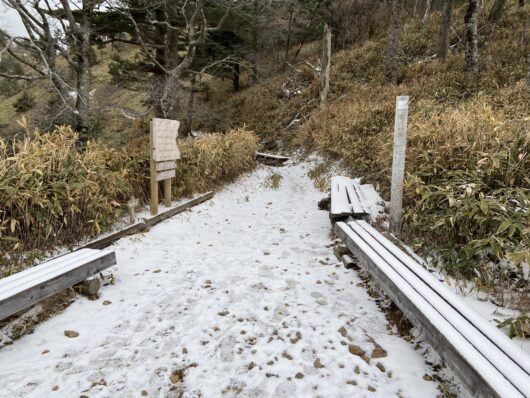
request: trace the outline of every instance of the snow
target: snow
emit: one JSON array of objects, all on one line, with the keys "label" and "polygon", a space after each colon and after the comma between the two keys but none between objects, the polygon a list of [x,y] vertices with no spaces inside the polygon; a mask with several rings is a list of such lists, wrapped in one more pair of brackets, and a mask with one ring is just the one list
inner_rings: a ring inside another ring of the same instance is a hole
[{"label": "snow", "polygon": [[[0,350],[0,397],[208,397],[390,397],[437,397],[436,382],[424,381],[423,376],[432,372],[417,349],[393,333],[375,302],[367,293],[356,273],[344,269],[332,253],[328,212],[318,210],[317,201],[324,195],[315,189],[307,176],[307,166],[302,164],[274,170],[284,177],[278,190],[267,188],[265,182],[271,170],[265,166],[217,194],[212,200],[159,224],[146,233],[122,239],[113,246],[119,264],[111,269],[117,283],[102,288],[100,300],[93,301],[80,297],[63,313],[38,326],[35,332]],[[377,344],[389,353],[386,357],[366,361],[349,352],[349,344],[357,345],[369,355]],[[66,338],[64,330],[80,332],[78,338]]]}]

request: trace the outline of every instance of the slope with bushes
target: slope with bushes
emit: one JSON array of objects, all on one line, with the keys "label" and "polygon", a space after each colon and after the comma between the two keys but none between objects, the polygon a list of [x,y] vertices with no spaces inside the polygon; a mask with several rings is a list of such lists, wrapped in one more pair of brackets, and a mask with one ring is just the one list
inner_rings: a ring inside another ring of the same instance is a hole
[{"label": "slope with bushes", "polygon": [[[96,235],[110,228],[127,210],[127,202],[132,196],[144,203],[148,201],[149,178],[149,162],[148,145],[141,139],[120,150],[114,149],[99,141],[91,142],[81,151],[77,144],[77,134],[67,127],[59,127],[53,133],[28,132],[26,137],[20,141],[15,140],[10,147],[0,139],[0,277],[20,270],[41,256],[44,250],[50,250],[62,245],[72,245],[84,238]],[[177,176],[174,186],[174,194],[177,198],[216,188],[222,184],[232,181],[242,173],[251,170],[255,164],[256,139],[252,132],[241,129],[227,132],[223,135],[205,135],[199,139],[179,140],[182,159],[177,164]]]},{"label": "slope with bushes", "polygon": [[477,76],[464,73],[463,48],[463,15],[466,9],[463,5],[453,11],[452,53],[444,63],[435,59],[439,15],[434,13],[428,25],[407,17],[402,38],[398,86],[383,86],[384,53],[386,42],[384,31],[368,42],[334,53],[332,60],[331,88],[327,103],[320,109],[318,105],[318,72],[311,66],[317,64],[319,43],[306,48],[304,56],[292,69],[266,84],[251,88],[233,97],[224,108],[227,112],[226,128],[243,123],[260,133],[265,144],[271,147],[280,145],[325,155],[330,163],[338,164],[354,176],[362,176],[374,183],[387,199],[389,194],[395,97],[408,94],[411,98],[409,122],[405,203],[405,226],[402,237],[417,250],[429,256],[433,262],[458,278],[472,279],[484,288],[494,292],[498,286],[508,286],[527,295],[528,289],[527,273],[530,260],[530,100],[526,81],[528,48],[527,25],[530,14],[526,9],[510,10],[498,24],[483,23],[480,33],[481,69]]}]

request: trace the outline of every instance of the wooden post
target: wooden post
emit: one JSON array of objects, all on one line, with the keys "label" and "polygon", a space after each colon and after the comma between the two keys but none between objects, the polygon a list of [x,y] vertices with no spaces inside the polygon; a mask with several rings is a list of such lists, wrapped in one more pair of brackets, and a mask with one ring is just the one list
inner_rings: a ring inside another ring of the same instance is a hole
[{"label": "wooden post", "polygon": [[391,195],[390,210],[390,228],[392,233],[398,235],[401,230],[401,225],[403,189],[405,166],[406,142],[409,96],[398,96],[396,102],[394,136],[392,167]]},{"label": "wooden post", "polygon": [[321,70],[320,93],[320,106],[322,107],[326,99],[329,89],[330,72],[331,52],[331,30],[326,22],[324,26],[323,41],[322,53],[321,62]]},{"label": "wooden post", "polygon": [[150,207],[151,215],[158,215],[158,188],[157,173],[153,150],[153,123],[151,120],[150,127],[150,187]]},{"label": "wooden post", "polygon": [[171,207],[171,202],[172,194],[171,189],[172,183],[170,178],[164,180],[164,205],[167,207]]}]

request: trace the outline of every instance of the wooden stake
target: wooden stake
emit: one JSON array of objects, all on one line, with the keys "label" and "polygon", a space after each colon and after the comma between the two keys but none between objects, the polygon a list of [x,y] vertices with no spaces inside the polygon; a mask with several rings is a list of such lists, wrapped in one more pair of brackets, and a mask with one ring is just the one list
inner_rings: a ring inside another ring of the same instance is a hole
[{"label": "wooden stake", "polygon": [[324,26],[323,41],[322,47],[321,66],[320,96],[320,106],[322,107],[326,99],[329,89],[330,72],[331,52],[331,30],[326,22]]},{"label": "wooden stake", "polygon": [[171,191],[172,180],[170,179],[165,179],[164,182],[164,205],[167,207],[171,207],[172,192]]},{"label": "wooden stake", "polygon": [[401,225],[403,189],[405,165],[406,143],[409,96],[398,96],[396,100],[395,121],[394,134],[392,172],[391,192],[390,213],[390,226],[391,232],[397,235],[401,232]]},{"label": "wooden stake", "polygon": [[153,132],[152,121],[150,124],[150,207],[151,215],[158,215],[158,183],[156,178],[157,174],[155,161],[153,157]]}]

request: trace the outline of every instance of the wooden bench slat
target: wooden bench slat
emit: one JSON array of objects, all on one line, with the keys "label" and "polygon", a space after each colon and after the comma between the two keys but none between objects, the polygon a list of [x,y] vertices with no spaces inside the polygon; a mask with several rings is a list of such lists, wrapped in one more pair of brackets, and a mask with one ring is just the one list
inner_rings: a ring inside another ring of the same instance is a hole
[{"label": "wooden bench slat", "polygon": [[352,214],[352,208],[349,202],[346,189],[344,182],[344,177],[336,176],[331,178],[331,213],[332,217],[348,216]]},{"label": "wooden bench slat", "polygon": [[[34,273],[32,274],[43,272],[48,269],[58,267],[62,265],[71,261],[71,257],[70,256],[74,253],[66,253],[62,255],[57,257],[56,257],[36,266],[27,269],[21,272],[16,273],[7,277],[0,279],[0,289],[6,285],[11,285],[17,280],[26,278],[28,273]],[[86,257],[98,252],[97,250],[88,249],[84,249],[75,252],[80,260]]]},{"label": "wooden bench slat", "polygon": [[[97,251],[95,252],[81,257],[68,255],[68,261],[64,261],[56,264],[52,267],[41,268],[40,265],[15,274],[23,274],[22,276],[13,281],[8,280],[6,284],[0,287],[0,300],[25,290],[29,287],[40,283],[44,281],[69,272],[75,269],[83,266],[83,265],[106,255],[106,253],[102,253]],[[41,265],[47,265],[46,263]],[[4,278],[8,279],[11,277]]]},{"label": "wooden bench slat", "polygon": [[[494,345],[498,349],[502,351],[506,359],[514,364],[524,372],[525,376],[524,380],[530,389],[530,379],[525,379],[530,376],[530,357],[517,348],[507,336],[474,311],[465,303],[452,291],[445,285],[434,278],[431,274],[412,258],[401,250],[400,248],[384,237],[373,227],[369,224],[363,221],[359,221],[355,223],[362,228],[381,244],[384,249],[398,260],[451,307],[451,309],[461,315],[468,324],[481,334]],[[494,361],[500,357],[493,357],[490,361]],[[459,328],[464,330],[464,325]]]},{"label": "wooden bench slat", "polygon": [[367,202],[361,192],[360,185],[355,181],[349,179],[348,183],[346,184],[346,188],[351,206],[352,206],[352,214],[357,217],[363,217],[369,214],[369,213],[363,204]]},{"label": "wooden bench slat", "polygon": [[41,272],[38,266],[19,273],[5,279],[17,276],[13,280],[17,282],[15,287],[11,288],[5,282],[0,289],[0,319],[6,318],[37,303],[42,300],[78,283],[117,263],[115,252],[95,251],[97,253],[88,253],[80,262],[76,252],[68,254],[57,259],[52,263],[56,267],[51,267],[46,263],[41,264],[46,272]]},{"label": "wooden bench slat", "polygon": [[[530,396],[530,379],[528,373],[499,347],[486,336],[483,330],[479,330],[476,325],[471,322],[445,300],[443,295],[449,296],[450,291],[446,291],[444,295],[439,294],[427,283],[416,274],[421,274],[420,268],[428,274],[424,278],[432,282],[440,284],[417,263],[409,257],[409,264],[415,270],[413,271],[386,248],[382,245],[382,241],[386,241],[391,244],[385,237],[375,230],[367,231],[367,223],[363,221],[354,221],[347,224],[373,249],[415,290],[423,297],[427,299],[433,308],[445,319],[474,347],[507,379],[520,391]],[[491,325],[487,324],[482,326],[493,334],[498,331],[492,329]],[[458,302],[461,308],[467,306],[455,296],[452,301]],[[512,343],[503,341],[503,346]],[[403,256],[408,257],[403,251]]]},{"label": "wooden bench slat", "polygon": [[406,279],[402,277],[399,273],[364,240],[368,234],[362,233],[360,235],[344,222],[338,222],[335,227],[337,234],[379,283],[390,297],[413,323],[417,327],[424,333],[433,347],[453,370],[462,376],[462,380],[470,390],[482,396],[509,397],[523,397],[522,393],[487,360],[481,352],[462,336],[460,332],[437,311],[428,300],[416,291]]}]

